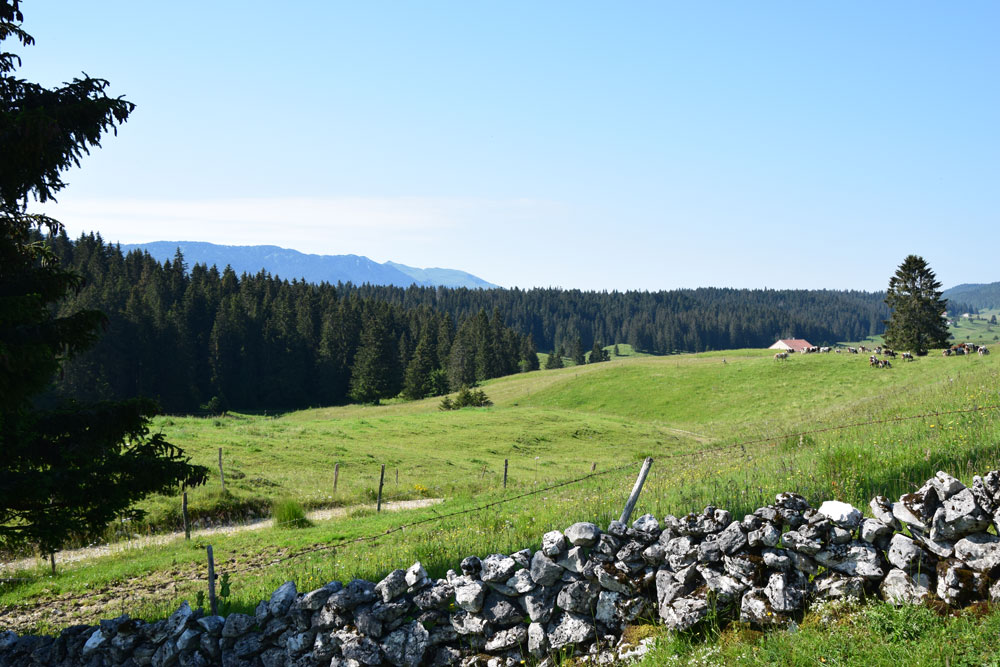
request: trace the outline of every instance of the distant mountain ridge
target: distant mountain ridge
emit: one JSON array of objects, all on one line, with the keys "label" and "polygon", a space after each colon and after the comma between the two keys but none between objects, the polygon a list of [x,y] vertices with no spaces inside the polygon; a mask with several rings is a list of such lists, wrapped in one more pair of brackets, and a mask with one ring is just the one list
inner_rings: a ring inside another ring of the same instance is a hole
[{"label": "distant mountain ridge", "polygon": [[179,247],[188,265],[199,264],[216,265],[220,270],[229,264],[237,274],[256,274],[262,270],[287,280],[298,279],[313,283],[349,283],[407,287],[411,285],[477,288],[490,289],[498,286],[464,271],[441,268],[416,268],[390,261],[380,264],[364,256],[354,255],[315,255],[271,245],[251,246],[232,246],[190,241],[159,241],[141,244],[122,244],[122,251],[144,250],[160,262],[173,259]]},{"label": "distant mountain ridge", "polygon": [[967,304],[978,309],[1000,308],[1000,282],[985,284],[961,284],[943,291],[943,296],[948,299]]}]

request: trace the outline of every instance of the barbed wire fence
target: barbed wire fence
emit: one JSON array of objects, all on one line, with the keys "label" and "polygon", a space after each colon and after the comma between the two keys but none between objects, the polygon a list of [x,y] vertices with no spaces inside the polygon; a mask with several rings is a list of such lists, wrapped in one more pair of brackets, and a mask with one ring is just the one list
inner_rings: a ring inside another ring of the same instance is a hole
[{"label": "barbed wire fence", "polygon": [[[219,568],[219,574],[225,573],[231,576],[262,571],[290,561],[317,553],[333,551],[358,544],[372,544],[388,536],[405,530],[464,516],[477,514],[534,496],[629,470],[635,471],[642,461],[631,461],[621,465],[554,483],[476,506],[398,524],[381,531],[313,546],[257,564],[227,569]],[[654,457],[658,460],[690,459],[741,448],[745,456],[747,448],[759,445],[775,446],[792,438],[876,425],[902,422],[953,415],[976,413],[1000,409],[1000,405],[994,404],[961,409],[934,411],[919,414],[875,419],[813,429],[785,433],[735,442],[726,445],[687,452],[659,453]],[[36,602],[15,603],[7,607],[27,611],[109,596],[109,590],[101,590]],[[126,592],[163,593],[165,589],[162,584],[130,585]],[[206,585],[206,575],[173,578],[173,584],[197,583]]]}]

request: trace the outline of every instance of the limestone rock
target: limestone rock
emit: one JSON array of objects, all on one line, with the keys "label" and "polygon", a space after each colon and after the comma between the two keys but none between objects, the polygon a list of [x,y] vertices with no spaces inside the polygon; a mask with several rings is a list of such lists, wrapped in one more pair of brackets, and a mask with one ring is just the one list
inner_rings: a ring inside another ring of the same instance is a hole
[{"label": "limestone rock", "polygon": [[578,546],[571,548],[560,558],[556,562],[559,566],[568,571],[577,574],[581,574],[586,562],[586,556],[582,548]]},{"label": "limestone rock", "polygon": [[690,628],[706,617],[708,612],[708,605],[704,597],[696,596],[688,596],[676,599],[670,605],[661,605],[659,609],[660,618],[669,630],[682,631]]},{"label": "limestone rock", "polygon": [[859,527],[863,518],[861,512],[848,503],[832,500],[823,502],[818,510],[818,513],[828,518],[834,525],[847,530],[852,531]]},{"label": "limestone rock", "polygon": [[407,569],[404,576],[409,591],[413,592],[430,585],[431,581],[426,571],[418,560],[411,567]]},{"label": "limestone rock", "polygon": [[988,576],[968,568],[964,562],[954,559],[939,562],[937,569],[937,586],[936,591],[939,598],[953,607],[962,607],[975,600],[987,598],[990,580]]},{"label": "limestone rock", "polygon": [[941,503],[946,501],[966,488],[959,480],[947,473],[942,471],[938,471],[935,476],[929,480],[925,486],[930,486],[936,493]]},{"label": "limestone rock", "polygon": [[563,568],[546,556],[543,549],[542,551],[537,551],[532,558],[529,573],[533,582],[538,585],[543,586],[549,586],[555,583],[562,576]]},{"label": "limestone rock", "polygon": [[648,533],[653,533],[658,534],[660,531],[659,521],[651,514],[644,514],[635,520],[632,525],[632,530]]},{"label": "limestone rock", "polygon": [[418,667],[428,647],[429,633],[420,623],[413,621],[392,632],[383,639],[380,646],[388,662],[399,667]]},{"label": "limestone rock", "polygon": [[863,541],[873,544],[879,544],[884,540],[892,535],[893,531],[892,527],[878,519],[868,518],[863,521],[861,525],[860,536]]},{"label": "limestone rock", "polygon": [[866,579],[881,579],[884,574],[879,553],[871,544],[860,541],[854,541],[845,545],[830,545],[815,555],[816,561],[823,565],[843,574],[862,577]]},{"label": "limestone rock", "polygon": [[591,613],[593,607],[596,602],[601,589],[599,585],[586,581],[582,581],[565,585],[557,597],[557,605],[564,610],[586,615]]},{"label": "limestone rock", "polygon": [[975,571],[984,573],[993,571],[1000,566],[1000,537],[985,533],[977,533],[968,536],[955,543],[955,557],[967,564],[969,568]]},{"label": "limestone rock", "polygon": [[222,638],[235,638],[243,635],[252,629],[256,624],[256,619],[245,614],[237,613],[227,615],[221,634]]},{"label": "limestone rock", "polygon": [[600,529],[595,524],[588,522],[578,522],[566,529],[565,533],[567,541],[574,546],[591,547],[595,545],[601,533]]},{"label": "limestone rock", "polygon": [[728,527],[717,535],[716,541],[722,552],[726,555],[731,555],[743,548],[747,546],[747,539],[741,527],[741,523],[733,520]]},{"label": "limestone rock", "polygon": [[362,604],[374,601],[376,597],[375,589],[375,585],[370,582],[359,579],[355,579],[350,582],[342,589],[334,593],[328,598],[324,608],[330,608],[339,611],[348,611]]},{"label": "limestone rock", "polygon": [[375,585],[375,592],[382,598],[383,602],[388,603],[406,592],[409,586],[406,580],[406,571],[400,569],[396,569],[389,573],[385,578]]},{"label": "limestone rock", "polygon": [[880,585],[881,596],[887,601],[896,604],[919,604],[930,594],[932,582],[931,578],[925,571],[911,574],[901,569],[891,569]]},{"label": "limestone rock", "polygon": [[475,556],[468,556],[460,563],[460,568],[465,576],[473,577],[478,575],[482,568],[481,560]]},{"label": "limestone rock", "polygon": [[859,598],[863,597],[865,580],[860,577],[854,577],[832,572],[827,572],[813,579],[813,584],[817,597],[824,599],[841,599],[849,597]]},{"label": "limestone rock", "polygon": [[361,636],[353,636],[345,639],[341,645],[341,651],[344,658],[356,661],[362,665],[379,665],[383,664],[382,655],[379,645],[370,638]]},{"label": "limestone rock", "polygon": [[536,658],[541,658],[545,656],[549,649],[548,638],[543,625],[537,622],[532,622],[528,627],[527,634],[528,646],[528,650],[531,655]]},{"label": "limestone rock", "polygon": [[494,634],[486,643],[485,650],[491,652],[505,651],[516,648],[526,643],[528,636],[528,629],[523,625],[519,625],[508,629],[500,631]]},{"label": "limestone rock", "polygon": [[549,626],[547,634],[551,651],[557,651],[568,645],[579,645],[595,636],[595,628],[590,619],[570,612],[562,612]]},{"label": "limestone rock", "polygon": [[493,593],[489,593],[486,598],[483,605],[482,616],[487,622],[497,627],[507,627],[523,621],[523,615],[519,609],[511,599]]},{"label": "limestone rock", "polygon": [[554,558],[566,549],[566,542],[565,537],[561,531],[549,531],[542,536],[542,547],[541,551],[548,556]]},{"label": "limestone rock", "polygon": [[889,526],[894,530],[900,530],[902,527],[900,521],[893,515],[893,503],[887,498],[883,496],[876,496],[869,504],[872,514],[876,519]]},{"label": "limestone rock", "polygon": [[806,590],[805,582],[798,576],[784,572],[772,574],[763,592],[774,610],[781,613],[790,613],[800,609],[804,606]]}]

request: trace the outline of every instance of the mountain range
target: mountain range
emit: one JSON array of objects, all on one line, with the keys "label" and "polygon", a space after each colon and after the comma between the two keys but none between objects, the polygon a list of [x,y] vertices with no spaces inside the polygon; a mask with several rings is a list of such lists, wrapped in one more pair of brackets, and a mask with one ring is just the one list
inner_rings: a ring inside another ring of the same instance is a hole
[{"label": "mountain range", "polygon": [[464,271],[442,268],[417,268],[390,261],[380,264],[364,256],[354,255],[315,255],[270,245],[252,246],[232,246],[190,241],[157,241],[143,244],[125,244],[121,246],[123,252],[134,250],[145,251],[160,262],[172,260],[179,248],[188,265],[199,264],[215,265],[221,269],[228,265],[238,274],[256,274],[262,270],[288,280],[299,279],[314,283],[344,283],[400,286],[407,287],[411,285],[493,289],[496,285]]}]

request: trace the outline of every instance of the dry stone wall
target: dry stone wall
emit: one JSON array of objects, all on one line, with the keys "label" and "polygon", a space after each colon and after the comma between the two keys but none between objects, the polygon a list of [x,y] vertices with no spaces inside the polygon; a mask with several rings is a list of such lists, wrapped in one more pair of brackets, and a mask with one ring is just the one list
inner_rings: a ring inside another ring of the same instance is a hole
[{"label": "dry stone wall", "polygon": [[738,520],[714,506],[683,517],[642,515],[629,527],[615,520],[603,531],[590,522],[543,534],[539,550],[466,558],[443,579],[431,579],[420,563],[390,573],[381,581],[332,582],[317,590],[300,594],[292,582],[285,583],[251,615],[209,616],[185,603],[166,620],[149,623],[124,616],[93,626],[74,626],[54,638],[0,633],[0,665],[53,665],[187,667],[210,665],[267,667],[392,665],[411,667],[459,664],[504,667],[535,661],[549,665],[555,652],[586,654],[599,663],[620,655],[623,627],[642,618],[658,617],[670,629],[687,630],[704,619],[713,605],[718,613],[764,628],[787,623],[812,600],[875,595],[902,605],[935,598],[957,609],[977,601],[1000,599],[1000,537],[987,531],[1000,528],[1000,471],[975,478],[969,488],[943,471],[894,503],[880,496],[870,501],[870,518],[848,504],[831,500],[814,509],[797,493],[780,493],[774,503]]}]

